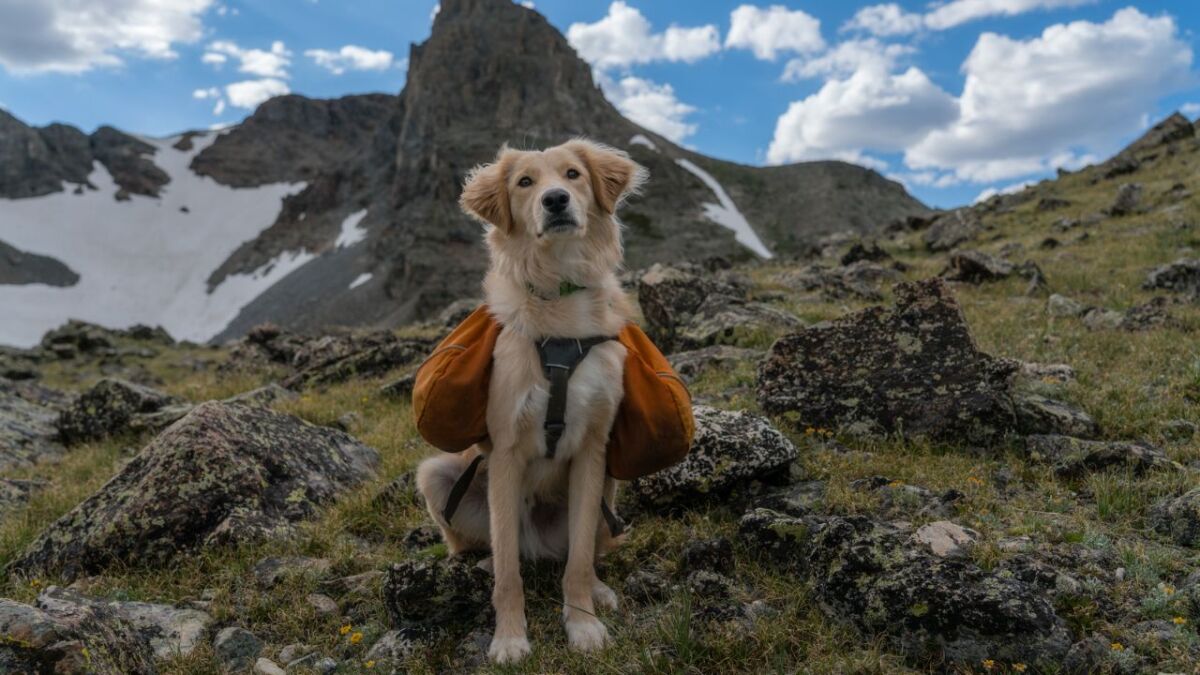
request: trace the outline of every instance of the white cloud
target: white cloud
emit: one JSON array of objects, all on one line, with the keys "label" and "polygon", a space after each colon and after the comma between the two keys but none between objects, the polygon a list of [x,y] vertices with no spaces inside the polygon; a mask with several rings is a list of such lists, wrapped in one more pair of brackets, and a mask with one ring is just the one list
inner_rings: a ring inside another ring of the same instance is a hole
[{"label": "white cloud", "polygon": [[207,52],[201,56],[201,60],[203,63],[215,66],[220,66],[227,62],[228,58],[225,54],[211,52]]},{"label": "white cloud", "polygon": [[915,52],[915,48],[907,45],[893,44],[884,44],[873,38],[857,40],[846,40],[818,57],[792,59],[786,64],[782,78],[785,81],[795,81],[824,76],[847,76],[861,69],[868,68],[890,70],[899,58]]},{"label": "white cloud", "polygon": [[290,89],[286,83],[278,79],[265,78],[256,80],[248,80],[230,84],[225,87],[225,92],[230,104],[237,107],[248,109],[253,109],[263,102],[273,97],[290,93]]},{"label": "white cloud", "polygon": [[942,30],[954,27],[970,21],[993,16],[1012,16],[1035,10],[1045,10],[1076,7],[1094,3],[1099,0],[954,0],[931,10],[924,18],[925,24],[933,30]]},{"label": "white cloud", "polygon": [[274,41],[269,51],[258,49],[243,49],[231,40],[214,41],[208,45],[206,54],[202,57],[202,61],[216,65],[221,62],[214,57],[226,56],[239,60],[239,71],[264,78],[285,79],[289,77],[287,69],[291,64],[292,51],[287,50],[283,41]]},{"label": "white cloud", "polygon": [[348,70],[364,71],[369,70],[382,71],[392,67],[394,57],[391,52],[384,50],[375,51],[355,45],[346,45],[337,51],[314,49],[304,51],[305,55],[312,59],[316,64],[339,76]]},{"label": "white cloud", "polygon": [[981,191],[979,195],[972,202],[976,204],[986,201],[992,197],[998,195],[1003,195],[1014,194],[1022,191],[1028,187],[1035,184],[1035,181],[1022,181],[999,188],[989,187]]},{"label": "white cloud", "polygon": [[1180,106],[1179,111],[1188,118],[1193,118],[1200,114],[1200,102],[1187,102]]},{"label": "white cloud", "polygon": [[218,116],[222,114],[226,108],[226,103],[223,98],[219,98],[216,102],[213,109],[213,115]]},{"label": "white cloud", "polygon": [[197,89],[193,91],[193,98],[200,99],[219,98],[221,95],[221,91],[216,87],[211,87],[206,89]]},{"label": "white cloud", "polygon": [[607,16],[594,23],[574,23],[567,30],[568,41],[581,57],[598,69],[603,70],[656,61],[695,62],[720,50],[720,39],[718,29],[712,25],[690,28],[671,26],[661,33],[653,33],[651,25],[638,9],[631,7],[621,0],[617,0],[610,5]]},{"label": "white cloud", "polygon": [[202,16],[214,0],[37,0],[13,2],[0,2],[0,66],[12,73],[31,74],[48,72],[79,73],[98,67],[121,65],[125,54],[162,59],[176,58],[173,44],[194,42],[203,36]]},{"label": "white cloud", "polygon": [[688,122],[686,118],[695,111],[694,107],[678,100],[672,87],[668,84],[659,84],[633,76],[627,76],[616,81],[602,75],[599,79],[607,97],[624,115],[636,123],[679,143],[698,129],[696,124]]},{"label": "white cloud", "polygon": [[790,10],[780,5],[773,5],[765,9],[750,5],[741,5],[731,12],[731,27],[725,43],[726,48],[750,49],[758,59],[773,61],[780,52],[813,53],[824,49],[825,44],[820,32],[819,20],[800,10]]},{"label": "white cloud", "polygon": [[905,162],[911,167],[952,169],[962,178],[978,181],[1000,180],[1086,161],[1078,149],[1109,151],[1115,139],[1137,130],[1142,115],[1163,95],[1188,83],[1193,55],[1190,47],[1180,37],[1171,16],[1148,17],[1132,7],[1117,11],[1107,23],[1081,21],[1050,26],[1039,36],[1023,41],[991,33],[982,34],[963,66],[965,83],[959,106],[961,114],[944,128],[935,130],[908,149]]},{"label": "white cloud", "polygon": [[829,79],[817,93],[793,103],[779,119],[767,155],[768,162],[777,163],[834,157],[861,161],[863,149],[890,152],[901,151],[923,138],[932,130],[950,123],[957,117],[958,107],[954,98],[938,87],[919,69],[912,67],[901,73],[892,73],[875,63],[861,68],[845,79]]},{"label": "white cloud", "polygon": [[853,30],[864,31],[880,37],[911,34],[920,30],[924,27],[924,17],[919,14],[908,12],[895,3],[890,3],[865,7],[860,10],[840,29],[844,31]]},{"label": "white cloud", "polygon": [[530,0],[522,0],[519,4],[527,9],[535,9],[535,3]]}]

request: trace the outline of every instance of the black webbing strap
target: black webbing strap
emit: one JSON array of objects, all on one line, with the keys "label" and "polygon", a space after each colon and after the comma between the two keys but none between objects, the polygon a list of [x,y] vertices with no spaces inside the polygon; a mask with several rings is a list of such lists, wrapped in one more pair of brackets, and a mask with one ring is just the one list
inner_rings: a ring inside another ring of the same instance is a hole
[{"label": "black webbing strap", "polygon": [[443,510],[443,517],[447,524],[451,522],[453,517],[468,489],[476,473],[478,466],[484,458],[484,454],[479,454],[467,467],[456,481],[451,490]]},{"label": "black webbing strap", "polygon": [[615,538],[620,536],[625,531],[625,524],[611,509],[606,499],[601,499],[601,513],[605,520],[610,531],[611,536]]},{"label": "black webbing strap", "polygon": [[559,441],[565,428],[565,414],[569,379],[578,365],[593,347],[613,339],[606,336],[584,338],[546,338],[536,345],[545,376],[550,384],[550,394],[544,426],[547,450],[546,457],[553,458]]}]

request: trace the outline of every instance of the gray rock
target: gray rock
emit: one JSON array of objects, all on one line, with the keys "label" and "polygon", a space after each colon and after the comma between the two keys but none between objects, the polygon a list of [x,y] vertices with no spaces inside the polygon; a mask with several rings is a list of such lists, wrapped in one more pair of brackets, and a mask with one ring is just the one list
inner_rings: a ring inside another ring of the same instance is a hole
[{"label": "gray rock", "polygon": [[65,449],[59,441],[56,424],[60,411],[60,401],[54,392],[29,382],[16,382],[0,377],[0,470],[21,466],[27,466],[43,461],[56,459],[64,455]]},{"label": "gray rock", "polygon": [[283,647],[279,653],[279,660],[289,667],[295,662],[315,652],[316,648],[312,645],[301,643],[293,643]]},{"label": "gray rock", "polygon": [[318,614],[331,615],[338,613],[338,604],[333,599],[326,595],[318,593],[311,593],[306,596],[306,601]]},{"label": "gray rock", "polygon": [[20,479],[0,478],[0,519],[4,518],[7,512],[25,504],[33,493],[48,485],[46,481],[31,479]]},{"label": "gray rock", "polygon": [[1195,488],[1179,496],[1163,500],[1150,509],[1149,524],[1158,532],[1169,537],[1176,543],[1182,546],[1200,548],[1200,488]]},{"label": "gray rock", "polygon": [[1175,325],[1176,322],[1167,308],[1171,304],[1172,299],[1160,296],[1151,299],[1145,303],[1132,307],[1124,312],[1119,328],[1123,330],[1138,332],[1152,330]]},{"label": "gray rock", "polygon": [[703,570],[725,574],[732,574],[735,568],[735,559],[731,542],[722,536],[717,538],[694,541],[685,546],[681,556],[679,569],[680,573],[686,575],[692,572]]},{"label": "gray rock", "polygon": [[782,570],[807,580],[820,609],[833,620],[849,623],[870,637],[881,636],[915,665],[933,662],[973,669],[986,657],[1001,662],[1022,662],[1034,669],[1053,669],[1065,655],[1071,643],[1069,631],[1050,603],[1034,587],[1005,575],[987,572],[965,559],[937,557],[903,530],[861,516],[792,518],[759,508],[744,516],[739,528],[748,548]]},{"label": "gray rock", "polygon": [[1096,437],[1099,433],[1099,427],[1092,417],[1082,410],[1070,404],[1034,394],[1021,394],[1016,397],[1018,425],[1018,430],[1023,434],[1056,434],[1088,439]]},{"label": "gray rock", "polygon": [[1053,294],[1048,298],[1047,305],[1047,313],[1056,317],[1079,317],[1084,315],[1089,309],[1086,305],[1070,298],[1059,294]]},{"label": "gray rock", "polygon": [[275,383],[272,383],[225,399],[224,403],[237,404],[265,408],[273,408],[279,403],[298,399],[299,395]]},{"label": "gray rock", "polygon": [[922,237],[927,249],[933,252],[948,251],[960,245],[976,238],[983,230],[982,222],[973,210],[964,208],[939,215],[933,221]]},{"label": "gray rock", "polygon": [[1140,210],[1143,191],[1142,185],[1138,183],[1127,183],[1119,186],[1113,202],[1104,212],[1111,216],[1127,216],[1136,213]]},{"label": "gray rock", "polygon": [[411,395],[415,384],[415,371],[404,375],[380,387],[380,393],[386,396],[400,398]]},{"label": "gray rock", "polygon": [[282,557],[272,556],[263,559],[256,563],[253,571],[256,581],[260,587],[270,589],[286,578],[303,576],[314,578],[319,578],[328,573],[332,565],[329,559],[293,556],[286,556]]},{"label": "gray rock", "polygon": [[382,594],[393,627],[435,633],[443,631],[469,630],[484,623],[490,615],[492,582],[491,575],[478,567],[456,559],[419,559],[393,564],[385,574]]},{"label": "gray rock", "polygon": [[696,350],[677,352],[669,356],[669,361],[675,370],[685,381],[689,383],[704,371],[713,368],[726,370],[747,362],[754,362],[762,357],[763,351],[736,347],[725,345],[716,345]]},{"label": "gray rock", "polygon": [[1047,364],[1028,362],[1021,362],[1019,368],[1020,375],[1026,379],[1044,383],[1069,383],[1076,380],[1076,371],[1068,364]]},{"label": "gray rock", "polygon": [[256,675],[286,675],[286,671],[270,659],[263,657],[259,657],[255,662],[253,670]]},{"label": "gray rock", "polygon": [[761,303],[751,302],[725,295],[714,294],[707,297],[684,324],[676,327],[675,342],[679,349],[692,350],[718,344],[729,344],[736,345],[757,337],[756,333],[764,329],[782,329],[799,327],[803,323],[792,314]]},{"label": "gray rock", "polygon": [[1014,270],[1013,264],[1005,260],[977,250],[960,250],[950,253],[949,266],[941,275],[948,280],[977,284],[985,282],[1002,280],[1011,276]]},{"label": "gray rock", "polygon": [[153,651],[132,623],[107,604],[79,601],[80,595],[53,585],[38,596],[36,607],[0,598],[0,637],[0,671],[15,673],[81,673],[90,672],[139,675],[156,673]]},{"label": "gray rock", "polygon": [[665,599],[670,594],[670,584],[663,576],[644,569],[634,571],[628,575],[624,582],[624,595],[632,601],[645,604],[659,602]]},{"label": "gray rock", "polygon": [[907,437],[921,436],[958,442],[991,443],[1016,427],[1016,415],[1008,383],[1017,363],[994,358],[978,350],[956,301],[942,279],[897,285],[895,309],[874,307],[779,338],[759,367],[757,393],[760,406],[770,415],[796,414],[801,424],[832,429],[842,428],[858,435],[900,433]]},{"label": "gray rock", "polygon": [[109,564],[156,565],[167,563],[182,551],[279,535],[345,490],[375,476],[379,453],[341,432],[310,425],[294,417],[262,409],[219,403],[204,403],[151,442],[108,483],[41,533],[10,565],[7,571],[29,575],[48,572],[70,579],[105,569]]},{"label": "gray rock", "polygon": [[1200,427],[1195,423],[1188,420],[1180,419],[1165,421],[1161,426],[1162,434],[1169,442],[1182,443],[1190,440],[1200,432]]},{"label": "gray rock", "polygon": [[850,488],[871,492],[879,497],[878,513],[880,517],[891,520],[907,520],[915,518],[947,518],[953,515],[955,503],[963,498],[963,494],[954,490],[950,490],[938,496],[926,488],[881,476],[874,476],[850,482]]},{"label": "gray rock", "polygon": [[333,673],[338,667],[337,661],[330,657],[323,657],[315,662],[313,667],[316,672],[324,674]]},{"label": "gray rock", "polygon": [[1141,287],[1148,290],[1160,289],[1188,295],[1194,298],[1200,296],[1200,259],[1190,259],[1182,258],[1172,263],[1158,267],[1149,272]]},{"label": "gray rock", "polygon": [[642,505],[649,507],[687,504],[721,499],[732,490],[747,481],[769,477],[784,471],[798,456],[797,448],[764,417],[743,411],[730,412],[696,404],[692,409],[696,424],[694,440],[689,455],[681,462],[665,470],[634,480],[631,485],[631,492]]},{"label": "gray rock", "polygon": [[1082,317],[1084,325],[1090,330],[1113,330],[1121,328],[1125,319],[1124,314],[1114,310],[1093,307],[1086,310]]},{"label": "gray rock", "polygon": [[806,515],[819,508],[823,502],[827,487],[826,481],[817,480],[809,480],[795,483],[768,494],[763,498],[762,503],[764,507],[790,515],[797,516]]},{"label": "gray rock", "polygon": [[1156,469],[1182,469],[1179,464],[1172,461],[1159,449],[1144,443],[1119,441],[1100,441],[1086,440],[1059,435],[1031,435],[1025,439],[1025,450],[1031,459],[1052,465],[1056,474],[1063,478],[1079,478],[1091,472],[1100,471],[1113,467],[1125,468],[1139,474]]},{"label": "gray rock", "polygon": [[188,655],[202,642],[214,620],[208,613],[197,609],[178,608],[167,605],[139,602],[108,602],[107,604],[135,627],[142,639],[148,642],[157,658],[164,658],[175,655]]},{"label": "gray rock", "polygon": [[916,543],[928,547],[931,553],[940,558],[965,558],[981,536],[977,531],[966,528],[949,521],[937,521],[923,526],[914,533],[913,539]]},{"label": "gray rock", "polygon": [[111,435],[138,428],[154,428],[159,424],[145,422],[145,417],[181,401],[176,398],[154,389],[116,378],[104,378],[80,397],[71,407],[63,412],[57,424],[61,438],[69,444],[102,438]]},{"label": "gray rock", "polygon": [[421,632],[410,629],[389,630],[375,642],[368,651],[365,658],[377,661],[377,668],[382,661],[384,665],[397,663],[405,660],[417,653],[426,643],[422,639]]},{"label": "gray rock", "polygon": [[213,642],[213,649],[219,661],[223,667],[230,671],[238,671],[247,669],[257,660],[263,649],[263,642],[249,631],[243,628],[235,626],[229,626],[218,632]]},{"label": "gray rock", "polygon": [[869,261],[861,260],[838,267],[831,267],[821,264],[815,264],[796,269],[786,269],[774,275],[773,280],[800,293],[818,293],[817,299],[830,302],[851,299],[878,301],[883,297],[879,287],[884,281],[897,281],[901,275],[894,269]]}]

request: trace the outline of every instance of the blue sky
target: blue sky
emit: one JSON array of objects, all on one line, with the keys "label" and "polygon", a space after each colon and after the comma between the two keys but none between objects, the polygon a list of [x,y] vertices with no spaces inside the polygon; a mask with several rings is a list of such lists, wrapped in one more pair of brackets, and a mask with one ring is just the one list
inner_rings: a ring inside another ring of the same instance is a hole
[{"label": "blue sky", "polygon": [[[1056,166],[1074,167],[1103,158],[1174,109],[1200,116],[1200,96],[1193,54],[1200,2],[1152,0],[948,0],[940,2],[777,2],[536,0],[536,6],[591,63],[608,96],[630,117],[700,152],[753,165],[834,157],[867,164],[904,183],[927,204],[950,206],[970,202],[981,194],[1051,175]],[[397,92],[404,86],[408,45],[428,37],[435,1],[429,0],[56,0],[11,0],[0,7],[0,105],[32,124],[64,121],[89,130],[104,123],[155,136],[239,121],[264,95],[285,90],[319,98],[370,91]]]}]

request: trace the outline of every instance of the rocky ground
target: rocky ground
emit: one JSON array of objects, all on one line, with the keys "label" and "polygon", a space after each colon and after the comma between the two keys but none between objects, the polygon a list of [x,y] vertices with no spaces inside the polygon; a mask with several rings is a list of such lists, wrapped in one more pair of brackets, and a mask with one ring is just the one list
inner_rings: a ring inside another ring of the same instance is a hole
[{"label": "rocky ground", "polygon": [[[713,259],[628,273],[648,327],[693,389],[698,439],[683,465],[625,486],[619,509],[632,526],[625,545],[606,559],[600,575],[621,594],[620,610],[604,617],[615,644],[596,656],[568,652],[560,624],[560,564],[529,564],[525,573],[533,654],[520,672],[1197,672],[1200,612],[1200,352],[1200,205],[1193,198],[1200,144],[1187,120],[1172,117],[1114,160],[967,209],[885,225],[876,238],[834,234],[804,256],[747,267]],[[265,325],[223,349],[176,343],[154,328],[113,331],[75,323],[52,333],[33,351],[0,351],[0,605],[0,672],[452,672],[486,668],[490,577],[473,559],[449,561],[413,490],[412,469],[431,450],[417,438],[410,419],[411,371],[471,303],[465,301],[436,320],[399,331],[306,337]]]}]

